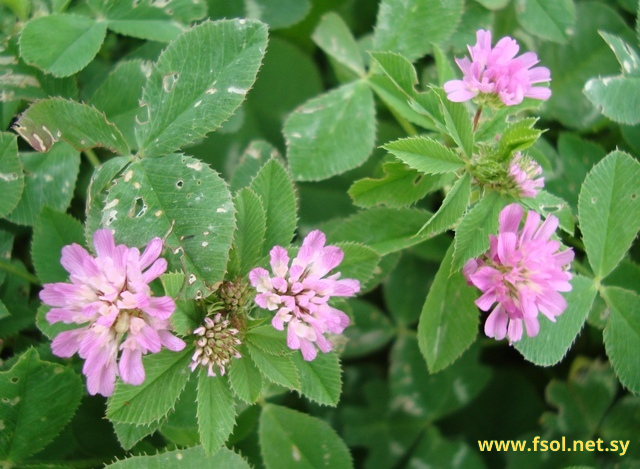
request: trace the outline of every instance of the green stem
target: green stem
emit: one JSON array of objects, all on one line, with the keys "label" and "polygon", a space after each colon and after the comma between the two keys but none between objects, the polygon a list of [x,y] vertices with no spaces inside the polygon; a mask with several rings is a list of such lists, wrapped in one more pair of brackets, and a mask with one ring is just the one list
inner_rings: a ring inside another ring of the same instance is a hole
[{"label": "green stem", "polygon": [[473,131],[474,133],[477,129],[478,123],[483,110],[482,106],[479,106],[473,120]]},{"label": "green stem", "polygon": [[34,275],[30,273],[25,270],[20,269],[14,265],[0,258],[0,270],[6,271],[7,273],[12,274],[25,280],[35,285],[41,285],[40,280]]},{"label": "green stem", "polygon": [[416,128],[407,120],[403,117],[396,111],[389,106],[387,107],[396,120],[407,134],[410,136],[415,136],[419,134]]},{"label": "green stem", "polygon": [[94,151],[90,149],[85,149],[84,152],[89,162],[95,167],[100,167],[101,163]]}]

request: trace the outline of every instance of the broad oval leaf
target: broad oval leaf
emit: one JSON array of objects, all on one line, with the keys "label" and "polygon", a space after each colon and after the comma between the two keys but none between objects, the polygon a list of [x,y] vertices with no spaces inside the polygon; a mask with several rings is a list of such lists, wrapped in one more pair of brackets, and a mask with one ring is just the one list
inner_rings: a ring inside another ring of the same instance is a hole
[{"label": "broad oval leaf", "polygon": [[593,280],[575,274],[571,281],[572,290],[564,295],[567,302],[567,308],[553,323],[545,318],[540,317],[540,331],[536,337],[528,337],[525,333],[522,339],[515,344],[515,348],[528,360],[540,366],[551,366],[561,361],[565,356],[582,328],[591,308],[597,292]]},{"label": "broad oval leaf", "polygon": [[[165,157],[139,160],[131,163],[109,191],[102,213],[103,225],[113,230],[117,241],[133,246],[140,246],[155,237],[166,237],[165,244],[184,259],[188,281],[187,295],[192,298],[199,291],[204,294],[207,288],[222,279],[225,273],[235,225],[233,204],[226,183],[205,163],[183,155],[169,155]],[[188,218],[184,214],[186,209],[190,212]]]},{"label": "broad oval leaf", "polygon": [[640,393],[640,363],[637,359],[637,352],[640,348],[640,296],[635,292],[615,287],[607,287],[604,292],[605,299],[611,311],[608,323],[604,331],[604,342],[607,354],[616,373],[622,384],[635,393]]},{"label": "broad oval leaf", "polygon": [[301,393],[311,400],[319,404],[331,406],[335,407],[339,403],[342,386],[340,361],[338,357],[335,353],[319,353],[313,361],[305,361],[300,354],[293,354],[292,357],[300,378],[301,384]]},{"label": "broad oval leaf", "polygon": [[365,73],[363,60],[358,46],[349,28],[338,14],[332,12],[323,16],[311,37],[317,45],[327,54],[343,65],[347,67],[357,75],[361,77]]},{"label": "broad oval leaf", "polygon": [[618,77],[594,78],[588,81],[585,86],[584,92],[587,97],[605,116],[618,123],[629,125],[634,125],[640,123],[640,112],[638,109],[638,104],[634,98],[640,95],[640,78],[636,77],[616,76]]},{"label": "broad oval leaf", "polygon": [[20,52],[23,59],[28,63],[58,77],[64,77],[72,75],[86,67],[93,59],[98,52],[105,37],[107,27],[105,22],[95,20],[89,17],[72,14],[55,14],[47,16],[43,16],[30,21],[25,25],[20,38]]},{"label": "broad oval leaf", "polygon": [[268,469],[281,469],[330,467],[334,469],[353,468],[353,462],[347,446],[327,423],[315,417],[290,409],[272,404],[268,404],[263,407],[258,432],[265,464]]},{"label": "broad oval leaf", "polygon": [[167,451],[162,454],[134,456],[116,462],[105,467],[116,469],[184,469],[185,467],[217,469],[250,469],[251,466],[239,455],[226,448],[222,448],[213,455],[208,455],[205,451],[203,446],[190,447],[190,448]]},{"label": "broad oval leaf", "polygon": [[290,115],[284,125],[284,132],[287,144],[287,157],[290,169],[295,180],[304,181],[316,181],[328,178],[359,166],[364,163],[372,152],[375,144],[375,111],[373,95],[366,83],[359,81],[345,85],[306,102]]},{"label": "broad oval leaf", "polygon": [[581,189],[578,203],[579,219],[586,252],[595,275],[601,279],[606,277],[620,261],[637,235],[640,228],[640,188],[637,183],[640,179],[640,163],[625,153],[614,150],[589,172]]},{"label": "broad oval leaf", "polygon": [[61,140],[69,144],[79,151],[85,150],[98,146],[104,147],[116,153],[123,155],[129,155],[129,146],[119,130],[114,124],[108,122],[104,114],[91,106],[60,98],[50,98],[33,103],[20,117],[14,128],[35,149],[40,152],[47,152],[55,142]]},{"label": "broad oval leaf", "polygon": [[83,393],[81,379],[71,369],[55,364],[42,361],[35,349],[31,348],[21,355],[13,367],[8,371],[0,373],[0,394],[2,398],[0,405],[0,420],[2,427],[0,434],[0,460],[18,462],[42,449],[57,436],[71,419],[80,403]]},{"label": "broad oval leaf", "polygon": [[155,65],[144,89],[136,133],[141,155],[156,156],[170,153],[216,129],[229,118],[244,100],[246,94],[254,82],[266,48],[267,36],[267,27],[258,21],[246,20],[223,20],[214,22],[207,21],[182,34],[166,48]]},{"label": "broad oval leaf", "polygon": [[543,39],[559,43],[565,43],[569,37],[573,35],[575,26],[576,14],[575,8],[573,0],[517,0],[516,13],[519,22],[527,32]]},{"label": "broad oval leaf", "polygon": [[422,137],[409,137],[385,144],[384,149],[390,152],[406,164],[422,173],[429,174],[437,174],[455,171],[465,166],[464,161],[451,150],[433,139]]},{"label": "broad oval leaf", "polygon": [[426,360],[430,372],[435,373],[445,368],[451,364],[475,341],[477,334],[479,319],[478,309],[474,302],[477,296],[473,288],[467,285],[463,275],[458,272],[450,275],[451,265],[454,248],[453,243],[448,250],[426,298],[422,311],[418,328],[418,338],[420,349]]},{"label": "broad oval leaf", "polygon": [[18,156],[18,149],[16,136],[5,132],[0,132],[0,193],[2,193],[0,200],[0,218],[4,217],[14,209],[18,204],[25,184],[22,165]]}]

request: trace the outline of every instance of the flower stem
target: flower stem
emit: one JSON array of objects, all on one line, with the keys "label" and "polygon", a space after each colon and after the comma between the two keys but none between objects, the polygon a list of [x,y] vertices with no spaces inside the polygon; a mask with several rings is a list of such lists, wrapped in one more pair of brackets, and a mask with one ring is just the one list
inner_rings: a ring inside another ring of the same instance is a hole
[{"label": "flower stem", "polygon": [[387,107],[393,116],[403,129],[409,136],[414,136],[418,135],[418,132],[414,125],[407,120],[403,117],[396,111],[389,106]]},{"label": "flower stem", "polygon": [[478,123],[483,110],[482,106],[479,106],[473,120],[473,131],[475,132],[477,129]]},{"label": "flower stem", "polygon": [[95,167],[100,167],[101,163],[94,151],[90,149],[85,149],[84,152],[89,162]]},{"label": "flower stem", "polygon": [[34,275],[25,270],[21,269],[14,265],[0,258],[0,269],[10,274],[12,274],[25,280],[35,285],[41,285],[40,280]]}]

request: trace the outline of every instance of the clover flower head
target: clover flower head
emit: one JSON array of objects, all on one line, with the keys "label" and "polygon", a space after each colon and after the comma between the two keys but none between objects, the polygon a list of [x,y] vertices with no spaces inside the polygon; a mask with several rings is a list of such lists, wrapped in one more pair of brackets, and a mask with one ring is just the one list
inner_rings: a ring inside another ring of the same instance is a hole
[{"label": "clover flower head", "polygon": [[152,239],[142,254],[135,248],[115,244],[112,232],[106,228],[94,232],[93,241],[97,255],[93,257],[82,247],[76,244],[65,246],[62,250],[61,265],[70,273],[70,283],[45,284],[39,299],[52,308],[46,315],[47,321],[52,324],[59,322],[79,324],[83,327],[59,333],[52,342],[52,352],[59,357],[70,357],[76,353],[85,360],[82,373],[87,377],[87,387],[90,395],[101,394],[107,397],[113,393],[116,377],[120,376],[123,382],[134,385],[140,385],[146,377],[141,357],[148,353],[157,353],[164,347],[173,351],[182,350],[186,344],[171,333],[170,317],[175,309],[174,300],[167,296],[153,298],[149,283],[164,273],[167,267],[166,259],[159,258],[162,250],[162,241],[158,238]]},{"label": "clover flower head", "polygon": [[542,167],[535,161],[529,158],[525,158],[520,152],[517,152],[511,162],[509,168],[509,174],[513,182],[520,197],[527,197],[531,198],[535,197],[544,186],[544,177],[539,177],[542,173]]},{"label": "clover flower head", "polygon": [[327,277],[328,273],[342,262],[344,254],[338,246],[325,246],[326,237],[320,230],[314,230],[306,236],[297,255],[291,262],[285,248],[276,245],[270,252],[270,261],[272,274],[260,267],[253,269],[249,275],[251,284],[258,292],[254,300],[261,308],[276,312],[271,324],[278,330],[283,330],[287,326],[287,346],[294,350],[300,349],[305,360],[313,360],[317,354],[316,345],[324,354],[332,350],[332,343],[325,337],[325,333],[340,334],[349,324],[349,317],[343,312],[329,305],[328,302],[331,297],[351,297],[360,290],[359,282],[354,279],[340,279],[340,272]]},{"label": "clover flower head", "polygon": [[483,293],[474,303],[484,312],[493,308],[485,323],[484,329],[487,336],[500,340],[507,336],[511,344],[521,339],[524,327],[528,336],[536,336],[539,331],[538,313],[542,313],[553,322],[566,308],[567,304],[560,292],[570,291],[572,287],[569,281],[572,277],[567,269],[574,256],[572,249],[560,251],[560,242],[550,239],[558,225],[558,219],[551,215],[540,225],[540,214],[533,211],[528,212],[524,226],[519,230],[524,208],[517,204],[511,204],[504,208],[500,215],[498,236],[490,235],[490,248],[488,252],[476,259],[470,259],[463,268],[463,273],[469,284],[475,286]]},{"label": "clover flower head", "polygon": [[212,377],[216,376],[215,367],[221,376],[225,375],[227,367],[230,363],[232,358],[241,358],[241,354],[235,349],[243,342],[237,337],[239,330],[231,326],[229,319],[223,319],[222,313],[217,313],[213,318],[209,317],[205,317],[204,324],[193,331],[197,338],[195,342],[196,349],[192,357],[191,370],[194,371],[198,365],[206,367],[208,376]]},{"label": "clover flower head", "polygon": [[462,102],[478,97],[489,102],[495,101],[496,96],[505,106],[513,106],[521,103],[525,97],[542,100],[548,100],[552,93],[548,87],[532,85],[551,81],[550,72],[547,67],[534,67],[539,61],[537,55],[531,51],[516,57],[520,47],[515,40],[509,37],[504,37],[492,48],[490,31],[478,30],[476,34],[477,42],[474,46],[467,46],[472,60],[466,57],[455,60],[463,74],[463,80],[450,80],[444,84],[444,89],[447,94],[448,99],[454,102]]}]

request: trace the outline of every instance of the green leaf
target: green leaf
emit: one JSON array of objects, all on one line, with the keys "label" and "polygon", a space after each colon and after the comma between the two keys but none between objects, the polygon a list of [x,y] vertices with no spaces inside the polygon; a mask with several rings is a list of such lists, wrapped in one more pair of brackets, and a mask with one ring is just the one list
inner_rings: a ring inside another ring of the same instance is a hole
[{"label": "green leaf", "polygon": [[357,75],[362,76],[365,74],[364,63],[358,46],[349,28],[338,14],[331,12],[322,17],[312,36],[313,41],[328,55],[343,65],[347,67]]},{"label": "green leaf", "polygon": [[[417,338],[410,335],[402,335],[396,341],[391,351],[389,375],[392,397],[390,404],[392,410],[401,411],[423,421],[433,421],[451,413],[466,405],[475,398],[490,380],[490,369],[478,363],[478,348],[472,348],[450,367],[435,374],[431,374],[420,351]],[[425,388],[432,391],[425,393]]]},{"label": "green leaf", "polygon": [[2,432],[0,432],[0,460],[15,462],[19,462],[42,449],[56,437],[72,418],[83,394],[81,379],[69,368],[42,361],[35,349],[31,348],[23,354],[9,371],[0,373],[0,394],[2,398],[0,405],[0,420],[2,424]]},{"label": "green leaf", "polygon": [[112,422],[118,441],[124,449],[128,451],[136,445],[140,440],[153,433],[159,428],[162,422],[160,419],[159,421],[146,425],[140,425]]},{"label": "green leaf", "polygon": [[349,241],[362,243],[372,248],[382,256],[405,249],[425,240],[415,235],[431,216],[428,211],[407,208],[403,209],[374,208],[369,210],[363,211],[345,219],[334,220],[321,226],[330,242]]},{"label": "green leaf", "polygon": [[146,156],[156,156],[170,153],[216,129],[229,118],[244,100],[248,90],[253,84],[266,47],[267,35],[266,26],[260,22],[248,20],[223,20],[215,22],[206,22],[194,27],[180,36],[165,49],[152,70],[144,90],[136,134],[141,153]]},{"label": "green leaf", "polygon": [[536,118],[526,118],[509,125],[502,133],[498,145],[498,157],[500,161],[508,161],[515,152],[523,150],[533,145],[538,139],[542,132],[533,127],[538,119]]},{"label": "green leaf", "polygon": [[[11,258],[12,248],[13,250],[14,235],[8,231],[0,228],[0,259],[7,259]],[[1,287],[6,278],[7,272],[3,270],[0,270],[0,285]]]},{"label": "green leaf", "polygon": [[32,20],[25,25],[20,38],[20,52],[22,57],[28,64],[36,66],[46,72],[58,77],[65,77],[75,74],[87,66],[97,54],[103,42],[106,32],[106,23],[84,16],[72,14],[55,14],[47,16],[43,16]]},{"label": "green leaf", "polygon": [[159,431],[164,438],[173,443],[183,446],[194,446],[200,444],[201,438],[200,439],[197,417],[197,391],[198,381],[196,372],[192,374],[193,378],[188,381],[175,404],[174,408],[166,417],[162,419],[162,424]]},{"label": "green leaf", "polygon": [[235,403],[226,378],[222,376],[211,377],[207,376],[207,372],[203,367],[199,374],[197,403],[198,401],[197,415],[200,435],[205,452],[211,455],[221,448],[233,430],[236,414]]},{"label": "green leaf", "polygon": [[440,101],[440,107],[445,123],[446,128],[451,137],[458,146],[467,159],[471,159],[473,155],[474,143],[474,137],[471,118],[466,108],[463,103],[455,103],[447,99],[441,89],[437,89],[437,94]]},{"label": "green leaf", "polygon": [[292,357],[300,378],[301,386],[301,393],[311,400],[319,404],[335,407],[339,403],[342,386],[340,361],[336,353],[319,353],[313,361],[305,361],[300,354],[293,354]]},{"label": "green leaf", "polygon": [[194,348],[186,347],[182,352],[175,352],[166,350],[143,357],[143,361],[146,377],[143,383],[138,386],[128,385],[118,381],[113,395],[108,399],[107,418],[115,422],[128,423],[143,425],[150,424],[164,417],[173,407],[191,374],[188,367]]},{"label": "green leaf", "polygon": [[134,3],[127,0],[112,0],[108,2],[90,2],[97,7],[97,13],[106,19],[108,28],[117,33],[142,39],[154,41],[168,42],[174,39],[183,31],[184,27],[170,17],[169,8],[160,8],[160,4],[151,0],[145,0]]},{"label": "green leaf", "polygon": [[106,466],[113,469],[182,469],[186,467],[206,467],[212,469],[250,469],[251,466],[239,455],[226,448],[222,448],[214,455],[207,455],[203,446],[196,446],[191,448],[168,451],[161,454],[138,456],[133,456]]},{"label": "green leaf", "polygon": [[536,337],[530,337],[524,334],[522,339],[515,344],[515,348],[528,360],[540,366],[551,366],[561,361],[565,356],[581,330],[592,306],[597,290],[593,280],[575,274],[571,280],[572,290],[564,295],[567,302],[567,309],[556,320],[555,324],[545,318],[540,317],[540,331]]},{"label": "green leaf", "polygon": [[[603,438],[608,441],[617,440],[633,440],[640,431],[640,397],[636,396],[626,395],[615,402],[604,418],[599,428],[599,432]],[[638,448],[628,448],[633,452],[637,458],[639,453]]]},{"label": "green leaf", "polygon": [[417,74],[414,65],[404,56],[397,53],[386,51],[368,52],[373,60],[392,81],[398,89],[402,91],[407,97],[412,97],[416,95],[415,86],[418,82]]},{"label": "green leaf", "polygon": [[14,128],[33,148],[40,152],[47,152],[55,142],[61,140],[69,144],[79,151],[85,150],[98,146],[104,147],[116,153],[127,156],[130,152],[128,145],[118,128],[107,120],[104,114],[91,106],[59,98],[51,98],[38,101],[30,106],[20,117]]},{"label": "green leaf", "polygon": [[635,393],[640,393],[640,364],[635,356],[640,345],[640,296],[635,292],[615,287],[607,287],[604,292],[604,297],[610,309],[610,315],[608,323],[604,331],[604,342],[607,354],[618,377],[623,385]]},{"label": "green leaf", "polygon": [[161,275],[160,278],[166,295],[175,298],[179,295],[181,291],[184,284],[185,276],[184,272],[168,272]]},{"label": "green leaf", "polygon": [[632,47],[618,36],[602,31],[598,31],[601,37],[604,39],[615,54],[622,69],[623,76],[640,76],[640,58]]},{"label": "green leaf", "polygon": [[[387,281],[383,286],[384,301],[395,322],[401,326],[411,326],[418,321],[423,306],[436,272],[433,264],[425,262],[409,253],[404,253],[397,266],[391,273]],[[446,251],[448,245],[450,241],[446,239],[442,251]],[[356,326],[359,320],[356,316]]]},{"label": "green leaf", "polygon": [[586,178],[580,193],[578,206],[580,225],[587,255],[596,277],[604,278],[616,267],[637,235],[640,225],[640,201],[638,183],[640,179],[640,163],[625,153],[615,150],[593,168]]},{"label": "green leaf", "polygon": [[468,260],[481,254],[487,250],[489,246],[489,235],[497,233],[500,212],[507,205],[497,192],[491,192],[482,199],[467,213],[459,224],[456,230],[455,243],[455,250],[451,267],[451,273],[459,271]]},{"label": "green leaf", "polygon": [[435,373],[449,366],[475,341],[477,334],[479,319],[478,309],[474,302],[477,296],[473,288],[468,286],[464,277],[461,273],[457,272],[450,276],[451,264],[454,248],[453,243],[448,250],[435,278],[423,307],[418,328],[418,338],[420,349],[426,360],[430,372]]},{"label": "green leaf", "polygon": [[44,283],[64,282],[69,278],[69,274],[60,263],[62,248],[73,243],[84,244],[83,226],[79,221],[67,214],[55,211],[45,207],[36,221],[34,228],[31,252],[34,267],[39,278]]},{"label": "green leaf", "polygon": [[104,114],[108,121],[113,123],[121,132],[130,148],[137,148],[134,131],[135,118],[139,110],[139,101],[142,95],[142,88],[146,82],[145,69],[149,68],[148,63],[138,60],[118,62],[115,68],[95,91],[88,102]]},{"label": "green leaf", "polygon": [[576,2],[576,20],[575,33],[566,45],[562,45],[550,42],[543,42],[538,49],[538,54],[541,64],[553,71],[552,78],[553,95],[545,105],[543,115],[547,119],[558,120],[568,128],[587,129],[602,119],[584,94],[583,89],[587,80],[597,76],[616,75],[619,70],[618,62],[602,39],[598,34],[598,30],[604,30],[620,36],[629,43],[634,39],[633,33],[622,18],[607,4],[599,2]]},{"label": "green leaf", "polygon": [[575,8],[573,0],[517,0],[516,5],[516,12],[518,21],[527,32],[543,39],[563,44],[573,35],[575,26],[576,14]]},{"label": "green leaf", "polygon": [[356,243],[348,242],[335,243],[344,252],[344,259],[336,269],[338,269],[343,279],[348,278],[357,279],[363,286],[372,277],[382,257],[371,247]]},{"label": "green leaf", "polygon": [[266,228],[266,215],[260,199],[255,193],[247,188],[239,190],[234,199],[234,204],[236,211],[236,229],[233,240],[233,248],[230,254],[230,259],[228,269],[228,277],[233,278],[246,275],[253,268],[257,265],[262,255],[262,249],[265,238]]},{"label": "green leaf", "polygon": [[102,227],[102,212],[107,192],[110,189],[112,182],[117,176],[127,165],[131,160],[127,157],[115,157],[102,164],[94,170],[88,189],[86,211],[85,236],[87,241],[87,245],[91,245],[94,232]]},{"label": "green leaf", "polygon": [[309,13],[311,5],[309,0],[245,0],[245,8],[247,17],[260,20],[268,24],[271,29],[287,28],[301,21]]},{"label": "green leaf", "polygon": [[437,174],[456,171],[464,166],[464,161],[451,150],[447,148],[440,143],[430,138],[418,137],[409,137],[388,143],[383,147],[412,168],[426,174]]},{"label": "green leaf", "polygon": [[482,458],[463,441],[446,439],[440,434],[435,426],[428,427],[411,454],[407,467],[432,467],[452,469],[484,469],[485,467]]},{"label": "green leaf", "polygon": [[352,468],[353,464],[348,448],[336,433],[326,422],[294,410],[272,404],[267,404],[262,411],[258,430],[264,463],[270,469],[308,468],[329,467],[333,469]]},{"label": "green leaf", "polygon": [[536,211],[545,217],[552,215],[558,218],[560,228],[572,236],[575,228],[570,206],[567,202],[560,198],[541,189],[535,198],[522,198],[521,203],[525,206]]},{"label": "green leaf", "polygon": [[18,156],[18,149],[16,136],[9,133],[0,132],[0,191],[3,195],[0,201],[0,218],[4,217],[9,213],[16,208],[20,200],[25,184],[22,165]]},{"label": "green leaf", "polygon": [[17,224],[34,225],[40,212],[43,207],[49,207],[54,210],[64,212],[69,205],[73,196],[74,187],[80,164],[80,154],[65,143],[57,143],[47,154],[27,153],[21,155],[21,161],[25,171],[25,184],[21,200],[13,211],[7,215],[7,219]]},{"label": "green leaf", "polygon": [[0,319],[3,319],[11,316],[10,312],[9,312],[4,304],[0,301]]},{"label": "green leaf", "polygon": [[241,346],[238,350],[242,357],[241,359],[235,360],[229,368],[229,383],[235,395],[239,398],[247,403],[251,404],[257,401],[261,394],[263,380],[260,371],[251,358],[247,351],[246,346]]},{"label": "green leaf", "polygon": [[584,92],[586,96],[605,116],[618,123],[629,125],[634,125],[640,123],[640,115],[635,98],[640,94],[640,78],[619,76],[618,77],[595,78],[588,81],[585,85]]},{"label": "green leaf", "polygon": [[247,331],[243,340],[247,343],[250,343],[264,352],[271,355],[287,355],[291,353],[291,351],[287,346],[285,333],[276,329],[270,324],[252,328]]},{"label": "green leaf", "polygon": [[392,208],[406,207],[420,200],[439,186],[442,180],[441,176],[424,175],[398,161],[393,161],[382,164],[382,170],[385,176],[380,179],[366,178],[355,181],[348,191],[349,196],[353,199],[354,204],[363,207],[371,207],[377,205],[382,205]]},{"label": "green leaf", "polygon": [[381,348],[385,345],[394,337],[395,333],[392,322],[378,308],[367,302],[356,299],[349,299],[348,304],[352,309],[353,322],[344,332],[344,336],[348,339],[344,351],[340,354],[344,358],[353,358],[365,356]]},{"label": "green leaf", "polygon": [[455,225],[464,214],[469,204],[471,193],[471,176],[469,172],[465,172],[464,176],[457,180],[446,196],[438,210],[420,230],[424,235],[432,236],[441,233]]},{"label": "green leaf", "polygon": [[288,246],[294,234],[297,220],[296,213],[296,198],[294,186],[290,176],[286,169],[275,159],[271,159],[262,167],[251,183],[249,187],[261,199],[266,216],[266,229],[262,253],[263,257],[267,255],[274,245]]},{"label": "green leaf", "polygon": [[392,51],[397,52],[414,61],[429,52],[434,44],[439,44],[446,40],[455,30],[462,16],[464,2],[460,0],[452,0],[445,4],[437,0],[383,0],[379,6],[374,38],[374,50]]},{"label": "green leaf", "polygon": [[287,156],[291,172],[295,180],[304,181],[316,181],[328,178],[359,166],[364,163],[372,152],[375,142],[375,112],[373,95],[366,83],[360,81],[347,84],[308,101],[293,112],[287,119],[284,125],[284,133],[287,144]]},{"label": "green leaf", "polygon": [[251,357],[263,376],[273,383],[281,385],[291,389],[300,390],[300,380],[297,372],[291,357],[287,355],[274,355],[264,352],[259,348],[247,342],[247,348]]},{"label": "green leaf", "polygon": [[594,436],[603,417],[615,398],[618,390],[618,386],[613,373],[608,363],[599,361],[591,362],[584,358],[578,358],[573,363],[566,382],[552,380],[547,386],[545,393],[547,402],[558,408],[558,414],[547,412],[541,417],[545,427],[551,429],[560,434],[571,435],[576,439],[586,439]]},{"label": "green leaf", "polygon": [[272,158],[281,158],[277,149],[268,142],[261,140],[256,140],[251,142],[249,146],[244,151],[240,158],[239,162],[232,175],[230,183],[230,189],[234,193],[243,188],[249,186],[252,180],[263,166]]},{"label": "green leaf", "polygon": [[[165,239],[166,246],[182,256],[188,280],[187,295],[192,298],[199,289],[203,295],[208,287],[223,279],[226,268],[234,230],[234,210],[230,194],[225,182],[203,162],[186,156],[178,155],[169,155],[165,157],[144,159],[133,162],[111,188],[106,199],[102,214],[103,225],[113,230],[117,241],[132,246],[140,246],[157,236]],[[189,217],[184,216],[185,210],[189,210]]]}]

